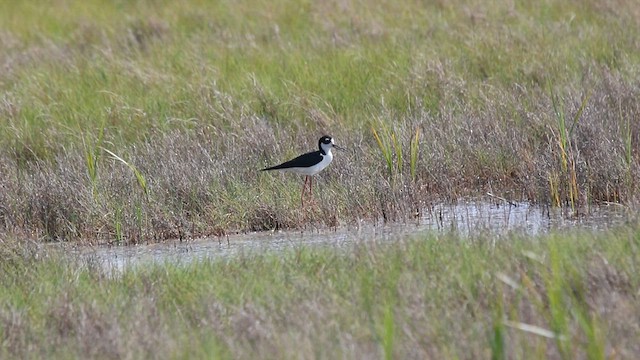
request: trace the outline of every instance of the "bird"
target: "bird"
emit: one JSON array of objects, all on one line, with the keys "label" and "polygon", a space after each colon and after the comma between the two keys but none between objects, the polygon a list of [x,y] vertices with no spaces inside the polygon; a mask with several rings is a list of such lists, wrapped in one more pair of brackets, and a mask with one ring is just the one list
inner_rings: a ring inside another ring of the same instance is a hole
[{"label": "bird", "polygon": [[293,159],[274,166],[261,169],[261,171],[267,171],[278,170],[305,175],[305,179],[301,193],[301,206],[304,207],[304,196],[307,183],[309,184],[309,193],[312,197],[312,177],[326,168],[333,160],[332,148],[336,148],[340,150],[347,150],[335,144],[332,136],[324,135],[319,139],[318,144],[319,150],[303,154]]}]

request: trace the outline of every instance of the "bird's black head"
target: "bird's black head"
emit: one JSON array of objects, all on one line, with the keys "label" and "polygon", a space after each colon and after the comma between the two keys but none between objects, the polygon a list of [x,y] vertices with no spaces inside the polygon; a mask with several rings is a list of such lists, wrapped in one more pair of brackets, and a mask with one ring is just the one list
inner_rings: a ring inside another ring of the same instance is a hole
[{"label": "bird's black head", "polygon": [[345,149],[336,145],[335,144],[333,138],[329,136],[325,135],[319,139],[319,148],[322,153],[325,154],[332,148],[334,147],[341,150],[345,150]]},{"label": "bird's black head", "polygon": [[328,145],[332,143],[333,142],[332,137],[325,135],[326,136],[322,136],[319,140],[319,145],[322,144]]},{"label": "bird's black head", "polygon": [[319,148],[322,153],[325,153],[333,147],[333,139],[329,136],[325,135],[319,139]]}]

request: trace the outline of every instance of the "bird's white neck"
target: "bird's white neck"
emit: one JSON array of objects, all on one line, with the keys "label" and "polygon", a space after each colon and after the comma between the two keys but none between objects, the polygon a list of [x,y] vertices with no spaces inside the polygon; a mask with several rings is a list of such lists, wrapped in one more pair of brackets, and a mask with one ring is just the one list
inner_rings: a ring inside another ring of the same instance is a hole
[{"label": "bird's white neck", "polygon": [[332,156],[331,152],[332,148],[332,144],[324,144],[322,142],[320,146],[323,153],[329,156]]},{"label": "bird's white neck", "polygon": [[325,153],[323,156],[326,160],[328,158],[329,161],[331,161],[333,157],[332,151],[330,147],[329,149],[323,149]]}]

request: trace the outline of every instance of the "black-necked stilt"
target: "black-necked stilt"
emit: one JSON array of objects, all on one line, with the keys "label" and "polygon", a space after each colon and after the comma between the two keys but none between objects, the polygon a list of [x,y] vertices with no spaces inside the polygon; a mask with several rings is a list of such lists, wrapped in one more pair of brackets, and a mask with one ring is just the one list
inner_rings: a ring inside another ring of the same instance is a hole
[{"label": "black-necked stilt", "polygon": [[329,136],[325,135],[319,139],[318,145],[320,150],[301,155],[291,160],[275,166],[263,169],[260,171],[279,170],[293,172],[298,174],[305,175],[305,182],[304,182],[301,194],[301,203],[304,207],[304,194],[307,183],[309,183],[309,192],[312,197],[312,180],[311,176],[315,175],[328,166],[333,160],[332,148],[335,147],[341,150],[345,149],[334,144],[334,140]]}]

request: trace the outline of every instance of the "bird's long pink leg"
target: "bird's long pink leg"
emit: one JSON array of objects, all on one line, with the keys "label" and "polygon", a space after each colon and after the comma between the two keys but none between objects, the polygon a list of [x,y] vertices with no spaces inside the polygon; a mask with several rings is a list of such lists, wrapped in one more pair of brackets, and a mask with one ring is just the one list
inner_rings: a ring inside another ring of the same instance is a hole
[{"label": "bird's long pink leg", "polygon": [[303,187],[301,193],[301,206],[304,207],[304,195],[306,188],[307,182],[309,177],[307,176],[305,176],[305,183],[304,181]]}]

